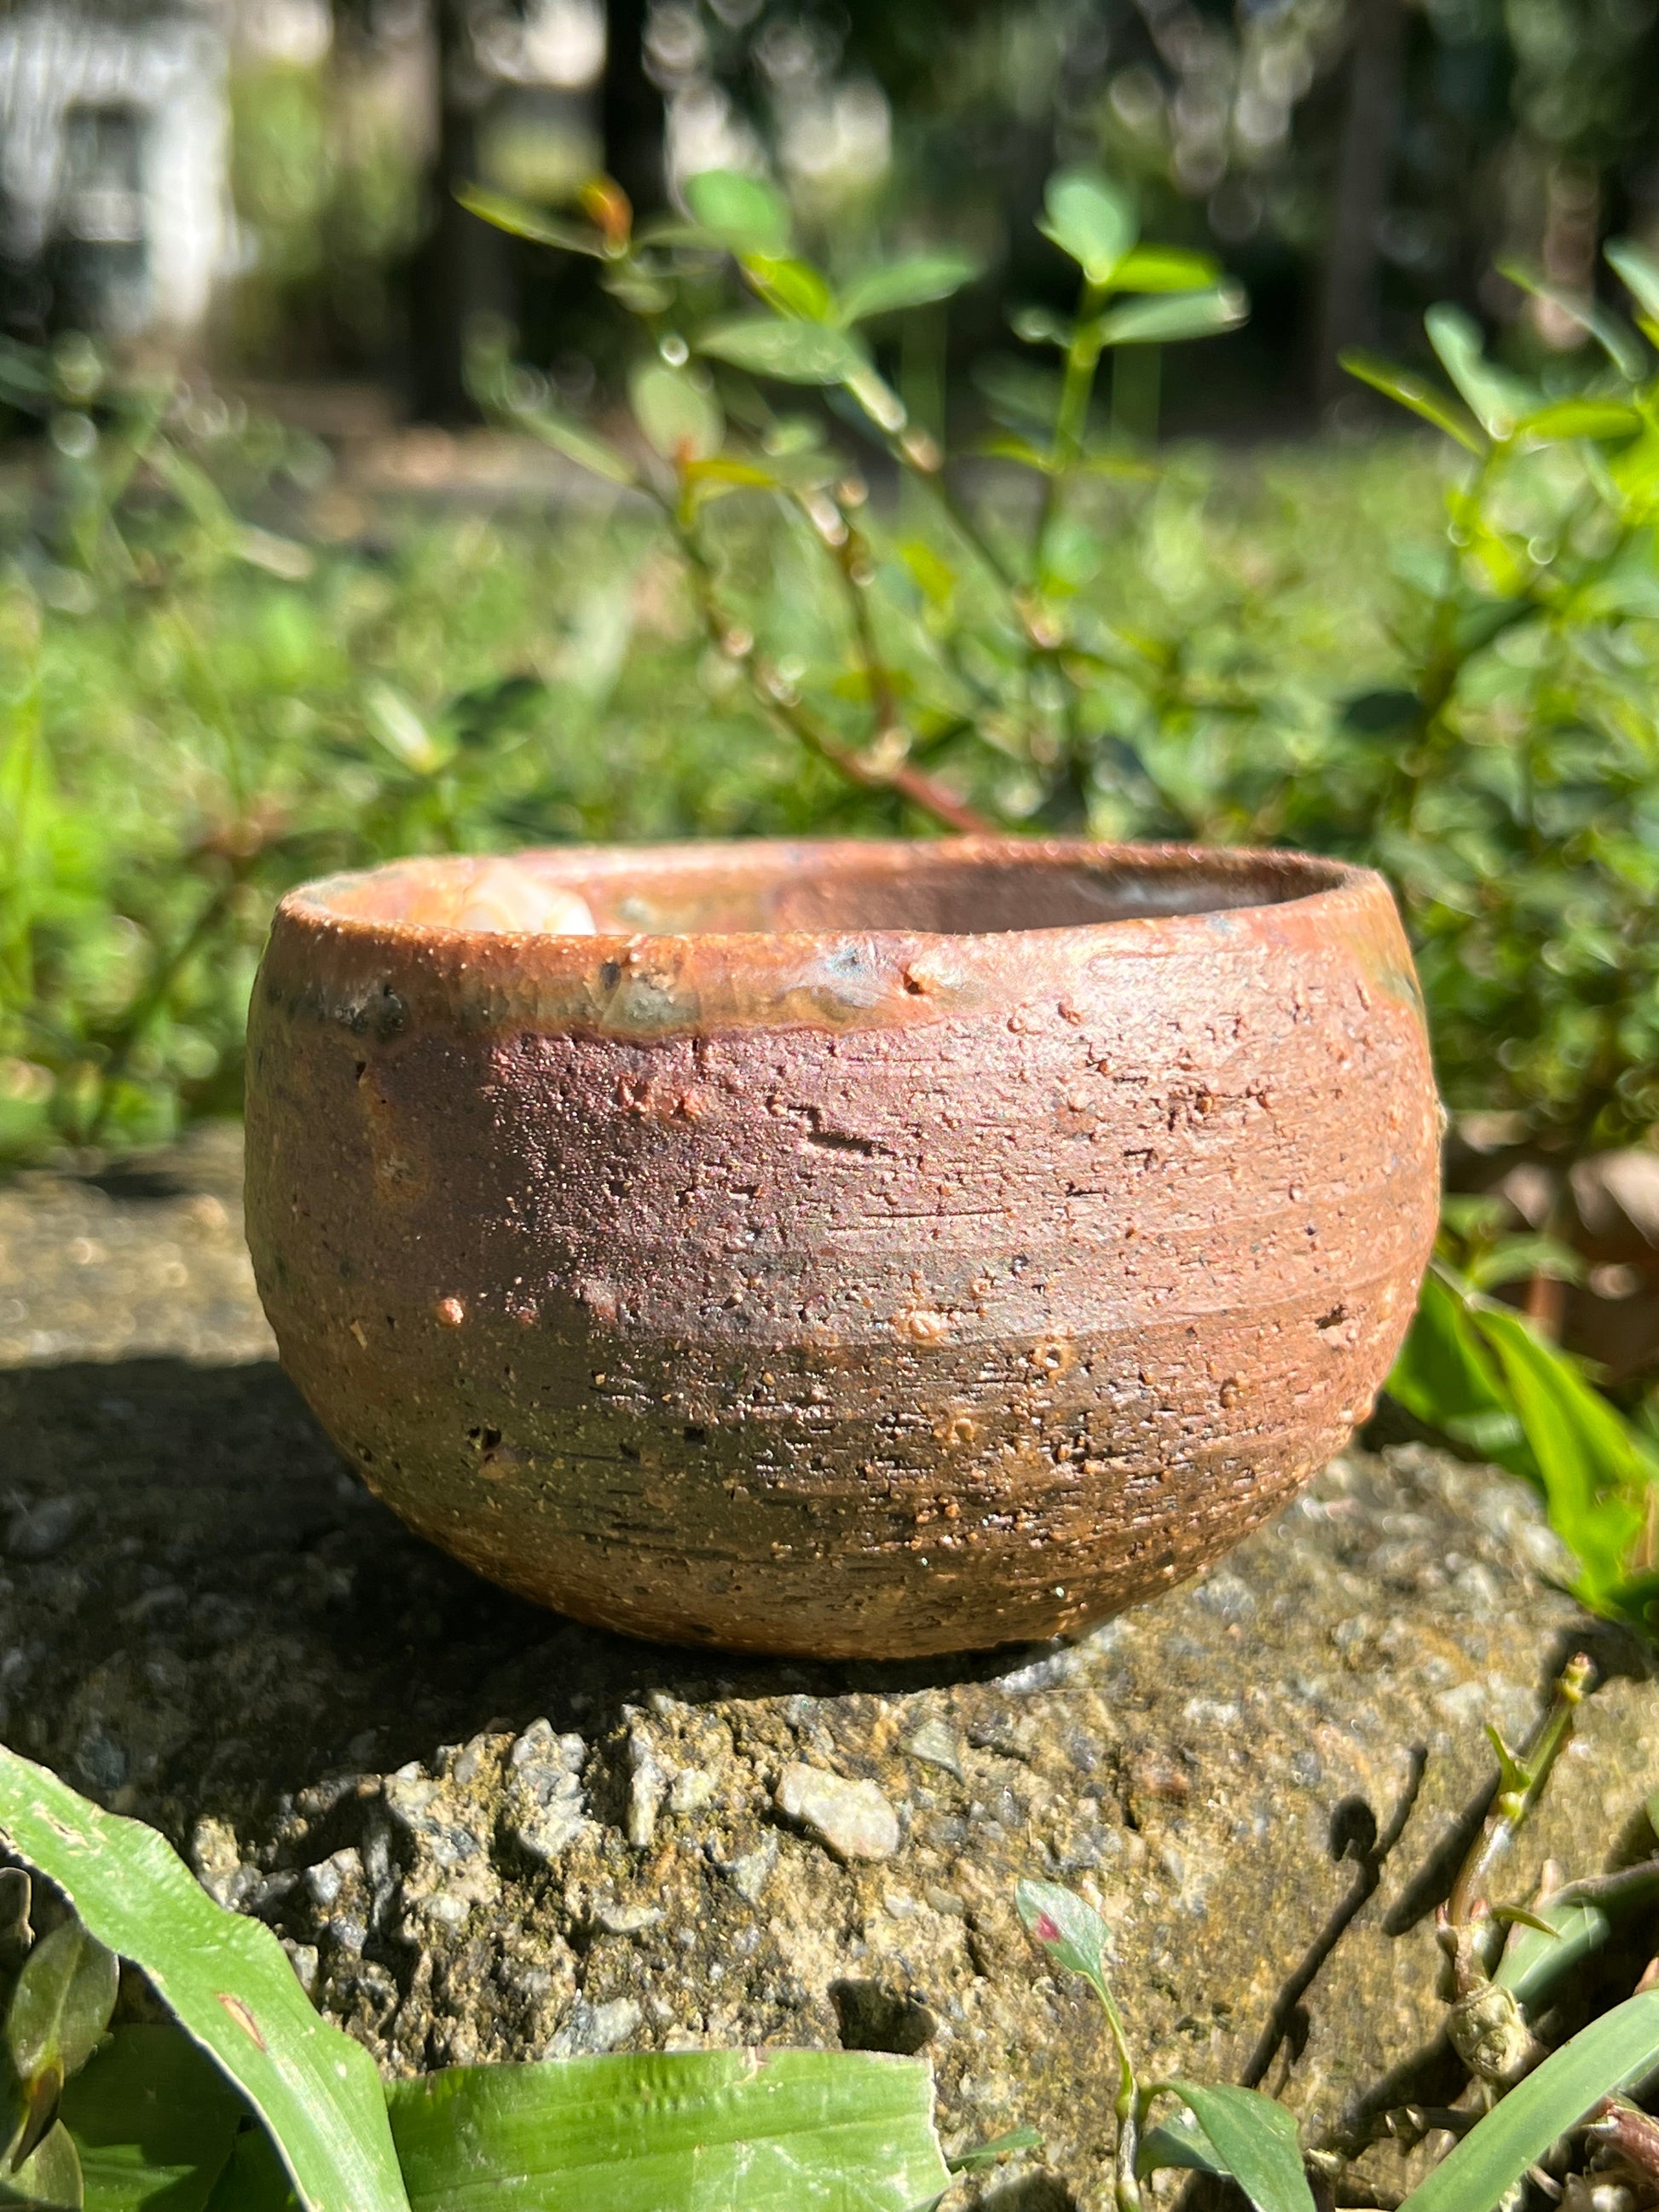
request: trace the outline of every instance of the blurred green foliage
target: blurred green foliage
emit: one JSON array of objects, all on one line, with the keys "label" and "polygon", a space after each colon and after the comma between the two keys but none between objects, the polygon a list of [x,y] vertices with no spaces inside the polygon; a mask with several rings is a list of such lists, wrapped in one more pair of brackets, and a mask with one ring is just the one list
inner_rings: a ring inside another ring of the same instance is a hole
[{"label": "blurred green foliage", "polygon": [[[622,453],[652,498],[602,480],[549,523],[532,514],[387,514],[342,543],[313,529],[329,468],[322,449],[198,393],[112,380],[82,342],[2,364],[10,404],[43,428],[4,478],[0,721],[0,1140],[15,1154],[58,1140],[148,1139],[238,1101],[245,998],[272,899],[302,876],[411,850],[682,834],[925,828],[929,789],[1006,823],[1125,836],[1292,842],[1376,860],[1397,884],[1419,953],[1444,1089],[1454,1109],[1507,1109],[1521,1139],[1566,1152],[1638,1136],[1658,1119],[1659,599],[1651,497],[1659,467],[1651,365],[1630,330],[1586,398],[1527,392],[1480,362],[1461,325],[1439,325],[1447,359],[1485,391],[1486,423],[1452,391],[1439,403],[1479,454],[1398,441],[1233,459],[1199,447],[1152,461],[1089,405],[1053,501],[1031,415],[1057,398],[1052,332],[1034,325],[1028,380],[1001,393],[987,453],[939,482],[912,467],[896,490],[878,489],[811,391],[780,408],[749,372],[700,368],[659,301],[633,381],[645,434]],[[726,628],[715,633],[659,507],[690,465],[699,542]],[[501,403],[572,450],[592,433],[550,413],[538,378],[489,363]],[[704,238],[691,246],[702,337],[730,322]],[[810,710],[825,744],[800,744],[793,709]]]}]

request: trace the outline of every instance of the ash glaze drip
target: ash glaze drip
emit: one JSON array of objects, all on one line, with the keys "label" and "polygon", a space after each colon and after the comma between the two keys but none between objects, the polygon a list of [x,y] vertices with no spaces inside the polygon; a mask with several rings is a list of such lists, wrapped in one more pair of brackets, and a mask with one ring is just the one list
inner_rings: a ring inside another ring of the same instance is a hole
[{"label": "ash glaze drip", "polygon": [[[411,863],[313,886],[283,901],[255,996],[250,1050],[249,1220],[261,1291],[290,1371],[365,1479],[418,1528],[510,1588],[633,1633],[820,1656],[937,1651],[1054,1633],[1192,1573],[1283,1502],[1361,1419],[1402,1335],[1434,1229],[1435,1100],[1408,954],[1387,889],[1368,872],[1297,856],[963,839],[937,843],[706,846]],[[540,902],[592,933],[447,922],[485,903],[522,918]]]}]

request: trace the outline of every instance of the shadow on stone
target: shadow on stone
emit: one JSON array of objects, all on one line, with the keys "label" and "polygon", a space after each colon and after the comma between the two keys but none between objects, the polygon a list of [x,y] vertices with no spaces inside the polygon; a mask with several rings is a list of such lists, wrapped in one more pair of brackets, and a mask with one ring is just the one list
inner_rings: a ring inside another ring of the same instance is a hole
[{"label": "shadow on stone", "polygon": [[215,1365],[150,1358],[33,1366],[0,1372],[12,1509],[63,1531],[49,1558],[28,1558],[21,1538],[11,1564],[52,1625],[32,1665],[27,1697],[13,1697],[13,1741],[97,1794],[164,1820],[174,1803],[246,1803],[347,1769],[387,1770],[493,1725],[517,1728],[538,1715],[593,1736],[651,1695],[695,1703],[719,1697],[905,1693],[941,1683],[987,1680],[1054,1657],[1053,1645],[893,1664],[811,1665],[655,1647],[585,1627],[505,1594],[409,1533],[351,1474],[274,1362]]},{"label": "shadow on stone", "polygon": [[915,1995],[901,1993],[878,1982],[842,1978],[830,1984],[828,1992],[838,2021],[842,2048],[914,2057],[936,2036],[939,2023],[934,2012]]}]

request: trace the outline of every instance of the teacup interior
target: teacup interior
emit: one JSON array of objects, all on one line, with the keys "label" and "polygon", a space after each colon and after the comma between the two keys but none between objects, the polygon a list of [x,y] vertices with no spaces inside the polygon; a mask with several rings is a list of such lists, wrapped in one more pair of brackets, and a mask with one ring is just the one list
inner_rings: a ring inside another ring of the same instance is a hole
[{"label": "teacup interior", "polygon": [[1180,848],[1007,848],[966,854],[942,844],[846,842],[823,846],[762,843],[605,850],[575,848],[485,858],[459,856],[405,862],[318,887],[330,910],[368,920],[495,933],[576,935],[632,933],[715,935],[890,931],[971,936],[1276,904],[1332,887],[1343,874],[1338,865],[1297,855],[1195,852]]}]

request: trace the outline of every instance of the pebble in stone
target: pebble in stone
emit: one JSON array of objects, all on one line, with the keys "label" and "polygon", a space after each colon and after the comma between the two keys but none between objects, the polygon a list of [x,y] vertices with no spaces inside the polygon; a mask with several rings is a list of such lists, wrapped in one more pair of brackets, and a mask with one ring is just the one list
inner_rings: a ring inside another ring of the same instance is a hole
[{"label": "pebble in stone", "polygon": [[546,1718],[533,1721],[513,1745],[508,1755],[505,1798],[506,1820],[511,1834],[528,1855],[546,1863],[556,1857],[580,1835],[586,1823],[586,1796],[580,1779],[586,1747],[580,1734],[556,1735]]},{"label": "pebble in stone", "polygon": [[629,1754],[631,1770],[626,1829],[629,1844],[636,1849],[648,1848],[654,1838],[656,1823],[668,1780],[646,1734],[636,1727],[629,1733]]},{"label": "pebble in stone", "polygon": [[546,2055],[553,2058],[611,2051],[633,2034],[642,2016],[640,2005],[632,1999],[620,1998],[595,2006],[579,1997],[569,2015],[553,2038]]},{"label": "pebble in stone", "polygon": [[713,1861],[746,1903],[756,1904],[775,1866],[778,1854],[775,1838],[769,1836],[752,1850],[728,1860],[715,1856]]},{"label": "pebble in stone", "polygon": [[923,1723],[907,1741],[905,1747],[913,1757],[947,1771],[960,1781],[963,1778],[963,1743],[956,1730],[941,1718],[932,1718]]},{"label": "pebble in stone", "polygon": [[662,1908],[642,1904],[624,1905],[607,1900],[595,1904],[592,1913],[593,1923],[602,1932],[627,1936],[658,1925],[665,1917]]},{"label": "pebble in stone", "polygon": [[52,1558],[64,1547],[74,1529],[77,1516],[76,1501],[67,1496],[42,1499],[33,1506],[19,1503],[7,1517],[4,1526],[3,1547],[8,1556],[21,1562],[33,1563]]},{"label": "pebble in stone", "polygon": [[693,1767],[682,1770],[676,1774],[669,1790],[667,1801],[669,1810],[676,1815],[683,1815],[702,1809],[711,1799],[717,1785],[716,1777],[707,1770]]},{"label": "pebble in stone", "polygon": [[775,1788],[775,1802],[784,1817],[803,1826],[841,1860],[883,1861],[891,1856],[899,1846],[899,1821],[892,1805],[872,1782],[850,1782],[835,1774],[797,1762],[786,1766]]}]

